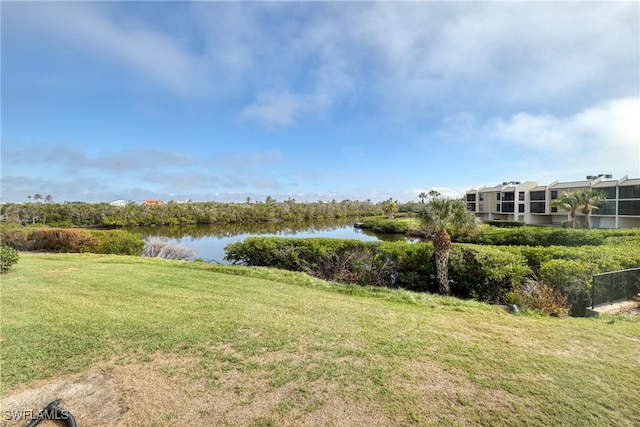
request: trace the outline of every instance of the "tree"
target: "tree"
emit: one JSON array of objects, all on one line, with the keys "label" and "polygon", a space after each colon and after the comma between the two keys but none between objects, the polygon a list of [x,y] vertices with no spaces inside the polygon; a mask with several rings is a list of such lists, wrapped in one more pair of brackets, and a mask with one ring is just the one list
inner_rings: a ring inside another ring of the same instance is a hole
[{"label": "tree", "polygon": [[424,204],[424,198],[425,200],[428,196],[426,192],[421,192],[418,197],[421,199],[421,203]]},{"label": "tree", "polygon": [[33,197],[34,202],[35,201],[42,200],[43,198],[43,197],[40,193],[36,193]]},{"label": "tree", "polygon": [[51,195],[47,195],[44,199],[45,203],[47,203],[48,204],[53,202],[53,199]]},{"label": "tree", "polygon": [[389,219],[393,219],[393,215],[398,209],[397,202],[392,200],[393,199],[388,199],[385,203],[383,208],[385,213],[387,214]]},{"label": "tree", "polygon": [[432,198],[438,197],[442,194],[441,193],[434,189],[431,189],[428,194],[428,196]]},{"label": "tree", "polygon": [[448,231],[453,229],[460,230],[470,230],[474,229],[478,226],[478,222],[474,215],[466,207],[466,201],[463,199],[453,199],[435,196],[421,209],[420,214],[423,225],[428,231],[427,234],[434,244],[434,252],[436,263],[437,275],[440,292],[445,295],[450,295],[450,290],[448,272],[448,263],[450,251],[452,245],[451,238]]},{"label": "tree", "polygon": [[576,194],[578,192],[563,192],[559,198],[553,203],[552,207],[558,207],[568,212],[569,218],[569,224],[571,228],[576,228],[576,212],[580,205],[580,203]]},{"label": "tree", "polygon": [[591,214],[593,209],[597,209],[600,204],[606,200],[606,196],[600,191],[590,189],[576,192],[575,196],[578,202],[578,206],[581,210],[585,217],[588,230],[592,228],[591,221]]},{"label": "tree", "polygon": [[576,228],[576,214],[579,209],[585,216],[586,224],[588,229],[591,229],[591,214],[593,209],[598,209],[598,205],[607,199],[603,192],[591,189],[586,190],[577,190],[569,193],[567,192],[563,192],[559,199],[552,205],[555,207],[559,207],[568,212],[569,217],[569,221],[571,228]]}]

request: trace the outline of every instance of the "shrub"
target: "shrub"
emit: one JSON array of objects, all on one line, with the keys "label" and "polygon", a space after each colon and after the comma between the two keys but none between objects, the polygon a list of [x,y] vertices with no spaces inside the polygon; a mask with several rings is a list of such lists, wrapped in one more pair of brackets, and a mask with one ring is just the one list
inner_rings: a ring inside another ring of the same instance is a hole
[{"label": "shrub", "polygon": [[88,252],[99,253],[99,239],[86,230],[51,228],[32,229],[28,235],[29,247],[30,250],[54,252],[69,252],[73,253],[84,252]]},{"label": "shrub", "polygon": [[195,252],[193,249],[185,247],[181,245],[171,243],[165,238],[155,238],[146,241],[144,244],[144,250],[141,256],[150,257],[155,257],[176,260],[190,260],[195,256]]},{"label": "shrub", "polygon": [[408,230],[408,223],[405,221],[390,220],[386,219],[374,218],[366,218],[360,222],[359,227],[365,229],[369,229],[376,233],[389,234],[405,234]]},{"label": "shrub", "polygon": [[509,228],[487,227],[477,237],[471,236],[471,240],[463,240],[464,242],[477,243],[488,245],[512,245],[549,246],[557,245],[566,246],[603,245],[607,234],[600,230],[580,230],[538,227],[524,226],[525,227]]},{"label": "shrub", "polygon": [[584,315],[585,308],[591,302],[590,293],[592,282],[592,276],[600,272],[598,266],[594,264],[571,260],[552,260],[542,264],[540,270],[541,278],[553,288],[561,292],[567,296],[571,311],[572,316],[580,316]]},{"label": "shrub", "polygon": [[495,227],[504,228],[512,228],[525,226],[525,223],[521,221],[517,221],[495,220],[490,220],[485,223],[487,224]]},{"label": "shrub", "polygon": [[8,246],[14,249],[19,250],[28,250],[28,242],[24,230],[20,229],[11,229],[5,230],[3,229],[0,236],[0,240],[4,246]]},{"label": "shrub", "polygon": [[13,265],[17,263],[19,259],[19,254],[17,250],[8,246],[0,246],[0,273],[5,273],[9,271],[13,266]]},{"label": "shrub", "polygon": [[459,297],[476,299],[482,301],[497,303],[502,302],[506,293],[511,291],[525,280],[531,273],[531,269],[526,265],[526,261],[523,256],[496,248],[473,245],[454,244],[450,255],[449,268],[452,294]]},{"label": "shrub", "polygon": [[[265,237],[252,237],[227,246],[225,259],[237,263],[266,266],[305,272],[320,278],[354,284],[401,288],[409,290],[437,292],[438,287],[435,275],[436,271],[432,244],[397,242],[391,243],[336,239],[292,239]],[[530,273],[523,256],[494,248],[454,245],[450,267],[450,273],[453,281],[452,290],[454,295],[466,298],[475,298],[486,301],[500,301],[506,292],[510,291]]]},{"label": "shrub", "polygon": [[97,230],[50,228],[25,228],[2,231],[2,240],[3,244],[18,250],[45,251],[50,252],[83,252],[131,255],[140,255],[144,247],[144,243],[140,235],[121,230]]},{"label": "shrub", "polygon": [[505,301],[510,304],[515,304],[520,307],[536,310],[554,316],[563,316],[568,314],[569,310],[569,304],[567,296],[543,282],[538,280],[530,279],[523,284],[516,288],[514,291],[507,294]]},{"label": "shrub", "polygon": [[144,249],[145,243],[141,235],[136,233],[132,233],[124,230],[94,230],[91,234],[99,240],[97,251],[98,253],[107,254],[132,255],[138,256],[142,254]]}]

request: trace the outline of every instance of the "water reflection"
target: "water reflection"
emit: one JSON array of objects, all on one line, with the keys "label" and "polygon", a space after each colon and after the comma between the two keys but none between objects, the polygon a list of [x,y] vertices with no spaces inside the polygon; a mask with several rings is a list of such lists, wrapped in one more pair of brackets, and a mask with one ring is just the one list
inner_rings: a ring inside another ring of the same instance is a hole
[{"label": "water reflection", "polygon": [[196,250],[196,256],[210,262],[224,263],[224,247],[231,243],[242,241],[250,236],[273,236],[302,238],[321,237],[349,239],[357,239],[365,241],[413,241],[417,239],[409,239],[402,235],[384,234],[376,234],[369,230],[357,229],[353,227],[353,219],[342,219],[308,222],[293,222],[237,224],[219,224],[145,227],[130,229],[133,231],[142,234],[144,238],[168,238],[171,243],[185,246]]}]

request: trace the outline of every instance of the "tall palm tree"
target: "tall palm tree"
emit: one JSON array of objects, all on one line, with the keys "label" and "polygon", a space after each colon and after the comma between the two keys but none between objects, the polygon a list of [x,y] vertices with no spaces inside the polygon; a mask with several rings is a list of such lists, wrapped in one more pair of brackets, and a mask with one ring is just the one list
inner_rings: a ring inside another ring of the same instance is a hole
[{"label": "tall palm tree", "polygon": [[576,228],[576,212],[580,206],[580,202],[577,196],[577,192],[573,192],[569,193],[565,191],[561,195],[552,205],[554,207],[558,207],[568,212],[570,224],[571,228]]},{"label": "tall palm tree", "polygon": [[383,208],[385,213],[388,215],[388,219],[393,219],[393,215],[398,209],[397,202],[392,200],[391,197],[390,199],[386,201]]},{"label": "tall palm tree", "polygon": [[450,290],[448,272],[448,263],[450,251],[452,245],[451,238],[448,231],[453,229],[462,230],[470,230],[478,227],[478,222],[474,215],[466,207],[466,201],[463,199],[453,199],[436,196],[429,201],[419,212],[424,226],[429,232],[430,237],[433,242],[437,274],[440,292],[445,295],[450,295]]},{"label": "tall palm tree", "polygon": [[420,200],[421,198],[421,203],[424,204],[424,198],[425,200],[428,196],[426,192],[421,192],[419,195]]},{"label": "tall palm tree", "polygon": [[578,205],[585,217],[588,230],[592,228],[591,219],[591,214],[593,209],[597,209],[600,204],[606,200],[605,194],[600,191],[590,189],[576,192],[576,197],[578,201]]}]

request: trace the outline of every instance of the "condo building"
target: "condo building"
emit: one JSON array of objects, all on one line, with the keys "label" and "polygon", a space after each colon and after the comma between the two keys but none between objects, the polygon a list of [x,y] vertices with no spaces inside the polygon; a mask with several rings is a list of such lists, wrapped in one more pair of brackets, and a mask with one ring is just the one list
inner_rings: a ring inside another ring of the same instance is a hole
[{"label": "condo building", "polygon": [[[547,185],[541,185],[533,181],[511,181],[490,187],[483,186],[470,189],[466,192],[467,208],[474,213],[477,218],[483,221],[496,220],[519,221],[528,224],[558,226],[568,219],[568,212],[554,206],[554,202],[565,192],[592,189],[601,191],[607,198],[597,209],[592,209],[591,218],[593,228],[640,228],[640,178],[631,179],[627,176],[615,180],[610,174],[588,175],[585,180],[568,182],[555,181]],[[583,215],[578,209],[577,216],[578,222]]]}]

